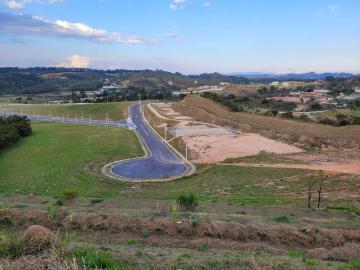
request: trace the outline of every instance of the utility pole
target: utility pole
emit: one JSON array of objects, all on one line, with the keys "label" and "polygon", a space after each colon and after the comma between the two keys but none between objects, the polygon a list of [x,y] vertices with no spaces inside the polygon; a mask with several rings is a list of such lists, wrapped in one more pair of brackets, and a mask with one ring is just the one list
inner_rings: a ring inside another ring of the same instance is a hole
[{"label": "utility pole", "polygon": [[186,154],[185,152],[186,161],[188,161],[188,146],[186,142]]},{"label": "utility pole", "polygon": [[90,114],[90,118],[89,116],[90,124],[91,126],[92,122],[91,113]]}]

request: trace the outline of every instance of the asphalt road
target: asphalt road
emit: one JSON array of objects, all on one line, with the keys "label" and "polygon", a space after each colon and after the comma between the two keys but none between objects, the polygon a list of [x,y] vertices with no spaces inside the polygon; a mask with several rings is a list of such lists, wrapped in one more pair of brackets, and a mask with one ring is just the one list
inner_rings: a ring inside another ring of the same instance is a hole
[{"label": "asphalt road", "polygon": [[[120,161],[111,167],[111,173],[123,179],[135,181],[148,180],[163,180],[177,177],[185,173],[188,169],[188,168],[181,159],[174,154],[155,134],[144,120],[139,103],[130,107],[131,118],[126,121],[107,121],[84,119],[66,118],[58,117],[38,116],[22,114],[22,116],[26,116],[31,120],[49,121],[53,122],[74,123],[81,124],[120,127],[128,128],[132,130],[136,130],[147,148],[149,153],[148,157],[129,160],[127,161]],[[0,115],[11,115],[11,113],[0,110]]]},{"label": "asphalt road", "polygon": [[144,120],[139,104],[131,106],[130,111],[132,120],[136,127],[136,130],[149,151],[150,156],[148,157],[137,159],[121,162],[117,165],[113,166],[111,170],[113,174],[129,180],[157,180],[173,178],[180,175],[184,174],[188,169],[184,162],[173,153],[154,133]]}]

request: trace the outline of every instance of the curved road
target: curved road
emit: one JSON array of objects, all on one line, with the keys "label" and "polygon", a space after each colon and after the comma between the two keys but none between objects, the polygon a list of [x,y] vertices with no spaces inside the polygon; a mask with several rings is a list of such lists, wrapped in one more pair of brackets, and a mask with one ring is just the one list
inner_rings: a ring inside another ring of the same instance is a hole
[{"label": "curved road", "polygon": [[[136,130],[141,140],[147,151],[147,156],[133,159],[115,162],[104,167],[103,172],[108,176],[122,180],[135,181],[150,181],[174,179],[191,171],[190,166],[186,166],[183,160],[176,155],[154,132],[144,120],[140,105],[137,104],[130,107],[130,112],[131,118],[126,121],[107,121],[84,119],[65,118],[57,117],[38,116],[22,114],[18,115],[26,116],[32,120],[84,124],[120,127],[128,128],[132,130]],[[0,115],[10,115],[15,114],[7,111],[0,110]]]},{"label": "curved road", "polygon": [[144,120],[142,112],[139,103],[130,107],[131,118],[142,141],[149,152],[147,157],[134,159],[125,161],[121,161],[112,166],[110,169],[111,174],[118,176],[120,178],[127,180],[139,181],[150,180],[162,180],[171,179],[183,175],[188,172],[189,168],[184,164],[183,160],[176,156],[153,131]]}]

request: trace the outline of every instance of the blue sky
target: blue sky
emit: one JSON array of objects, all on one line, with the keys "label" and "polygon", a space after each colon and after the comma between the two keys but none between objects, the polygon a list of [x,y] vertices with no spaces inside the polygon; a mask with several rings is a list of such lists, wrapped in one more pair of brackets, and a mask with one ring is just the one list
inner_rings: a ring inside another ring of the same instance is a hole
[{"label": "blue sky", "polygon": [[339,71],[360,72],[360,1],[355,0],[168,0],[0,0],[0,66],[66,66],[99,68],[162,69],[186,73],[219,72],[223,73],[242,72],[267,72],[282,73],[316,71]]}]

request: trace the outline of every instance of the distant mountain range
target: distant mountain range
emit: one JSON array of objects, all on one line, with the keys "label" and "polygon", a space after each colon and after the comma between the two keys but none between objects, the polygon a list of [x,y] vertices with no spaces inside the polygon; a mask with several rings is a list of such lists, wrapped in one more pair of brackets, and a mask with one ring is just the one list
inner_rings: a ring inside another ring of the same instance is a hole
[{"label": "distant mountain range", "polygon": [[356,76],[355,74],[342,72],[340,73],[333,73],[329,72],[325,73],[318,73],[312,72],[304,73],[300,73],[278,74],[269,73],[253,72],[244,72],[242,73],[233,73],[230,75],[235,76],[239,76],[254,80],[258,79],[261,80],[265,79],[282,80],[322,80],[330,76],[337,78],[347,78],[351,77]]}]

